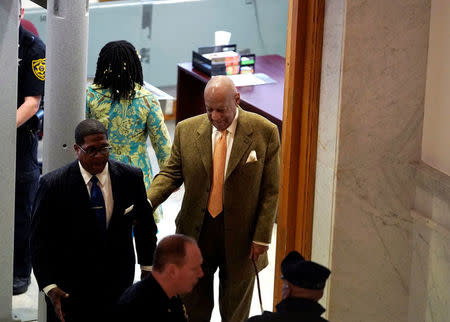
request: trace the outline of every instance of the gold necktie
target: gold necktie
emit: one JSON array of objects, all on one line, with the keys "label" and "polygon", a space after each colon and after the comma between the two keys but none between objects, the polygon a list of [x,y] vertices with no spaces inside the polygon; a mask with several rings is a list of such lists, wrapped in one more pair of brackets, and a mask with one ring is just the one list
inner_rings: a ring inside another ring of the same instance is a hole
[{"label": "gold necktie", "polygon": [[208,203],[208,210],[212,217],[216,218],[215,217],[222,212],[223,208],[223,191],[224,175],[226,158],[227,148],[227,144],[226,140],[227,130],[221,131],[221,135],[215,145],[213,156],[213,179],[210,193]]}]

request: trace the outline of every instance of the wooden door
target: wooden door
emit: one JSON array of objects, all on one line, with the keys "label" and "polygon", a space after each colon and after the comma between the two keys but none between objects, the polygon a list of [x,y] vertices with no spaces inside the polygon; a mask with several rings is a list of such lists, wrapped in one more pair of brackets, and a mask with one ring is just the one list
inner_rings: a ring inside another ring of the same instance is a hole
[{"label": "wooden door", "polygon": [[290,0],[289,4],[286,55],[284,105],[282,131],[280,188],[277,227],[277,240],[274,294],[274,307],[281,299],[281,272],[280,267],[282,259],[292,250],[298,250],[306,258],[311,259],[313,214],[317,144],[320,81],[324,16],[325,0]]}]

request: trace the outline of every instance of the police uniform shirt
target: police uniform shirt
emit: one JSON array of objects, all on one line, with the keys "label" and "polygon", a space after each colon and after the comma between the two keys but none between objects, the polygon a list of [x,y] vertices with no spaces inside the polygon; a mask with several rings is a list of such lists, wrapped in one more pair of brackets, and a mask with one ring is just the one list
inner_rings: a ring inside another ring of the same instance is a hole
[{"label": "police uniform shirt", "polygon": [[328,321],[320,316],[326,311],[318,302],[312,300],[301,298],[292,298],[288,297],[276,305],[276,312],[269,312],[265,311],[262,315],[251,317],[247,322],[326,322]]},{"label": "police uniform shirt", "polygon": [[152,321],[165,322],[187,322],[188,318],[186,314],[186,310],[178,295],[170,299],[152,275],[149,275],[147,278],[129,287],[123,294],[118,302],[115,321],[140,322]]},{"label": "police uniform shirt", "polygon": [[[45,66],[45,45],[40,39],[20,25],[19,30],[18,74],[17,109],[23,104],[25,97],[32,96],[44,96]],[[39,168],[37,158],[37,138],[34,127],[32,126],[33,118],[31,118],[17,129],[16,156],[16,180],[22,182],[27,182],[32,178],[39,177]]]},{"label": "police uniform shirt", "polygon": [[44,96],[45,64],[45,46],[41,39],[25,29],[20,25],[19,30],[18,76],[18,86],[17,109],[23,104],[25,97],[30,96]]}]

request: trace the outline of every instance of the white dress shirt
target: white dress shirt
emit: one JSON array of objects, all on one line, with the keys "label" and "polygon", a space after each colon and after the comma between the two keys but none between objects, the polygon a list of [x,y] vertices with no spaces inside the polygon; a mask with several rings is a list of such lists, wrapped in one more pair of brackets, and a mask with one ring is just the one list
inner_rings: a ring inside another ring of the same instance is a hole
[{"label": "white dress shirt", "polygon": [[[97,184],[102,192],[105,204],[106,216],[106,227],[108,227],[111,217],[113,209],[114,203],[113,199],[112,192],[111,180],[109,172],[108,163],[106,165],[102,171],[95,176],[99,179]],[[88,172],[88,171],[84,169],[80,162],[78,162],[81,174],[85,183],[90,197],[91,194],[92,182],[90,181],[93,175]]]}]

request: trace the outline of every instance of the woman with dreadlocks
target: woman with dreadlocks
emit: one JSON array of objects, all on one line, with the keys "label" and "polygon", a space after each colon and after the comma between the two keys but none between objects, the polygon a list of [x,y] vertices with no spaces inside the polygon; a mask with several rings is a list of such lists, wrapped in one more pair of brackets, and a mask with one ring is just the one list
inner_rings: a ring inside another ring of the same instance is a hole
[{"label": "woman with dreadlocks", "polygon": [[[96,119],[103,123],[107,129],[109,142],[112,147],[110,158],[141,168],[143,172],[146,189],[149,189],[153,176],[150,160],[147,150],[147,136],[149,137],[158,160],[160,168],[169,157],[171,148],[171,142],[160,105],[152,93],[143,87],[143,76],[141,63],[136,50],[127,40],[108,42],[101,50],[97,62],[97,68],[93,84],[88,86],[86,101],[86,117]],[[160,221],[162,214],[161,209],[157,209],[154,214],[156,223]]]}]

